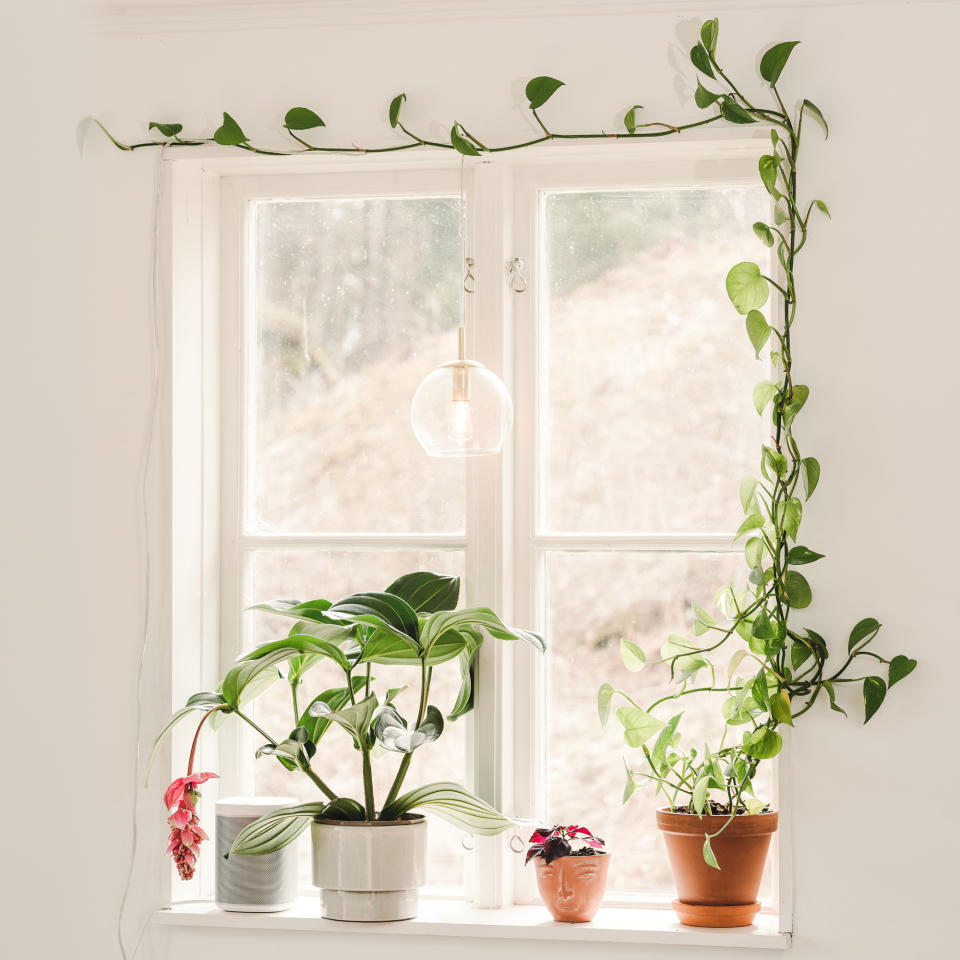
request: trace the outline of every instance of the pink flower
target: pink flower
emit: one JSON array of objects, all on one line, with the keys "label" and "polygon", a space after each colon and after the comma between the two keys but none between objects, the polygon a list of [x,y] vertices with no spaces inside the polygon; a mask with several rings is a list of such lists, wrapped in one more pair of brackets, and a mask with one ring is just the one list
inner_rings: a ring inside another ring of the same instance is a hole
[{"label": "pink flower", "polygon": [[168,787],[164,795],[164,802],[168,811],[172,811],[167,822],[172,828],[166,853],[171,853],[181,879],[188,880],[193,877],[199,844],[208,837],[199,824],[199,819],[196,812],[196,801],[200,797],[196,787],[217,775],[213,773],[201,773],[179,778]]}]

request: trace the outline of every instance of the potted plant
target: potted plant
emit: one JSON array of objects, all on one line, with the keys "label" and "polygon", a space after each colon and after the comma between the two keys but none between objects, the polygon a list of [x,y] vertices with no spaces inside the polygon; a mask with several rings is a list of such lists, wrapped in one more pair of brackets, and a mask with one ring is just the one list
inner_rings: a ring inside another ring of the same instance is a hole
[{"label": "potted plant", "polygon": [[576,825],[564,826],[559,825],[551,828],[538,828],[531,837],[524,864],[534,861],[540,895],[556,922],[589,922],[594,918],[604,895],[609,868],[610,854],[606,852],[604,841],[593,835],[588,828]]},{"label": "potted plant", "polygon": [[[513,825],[499,812],[455,782],[435,782],[401,793],[415,750],[441,736],[445,721],[454,721],[473,709],[472,670],[485,633],[502,640],[523,640],[542,652],[544,644],[540,635],[507,627],[491,609],[481,607],[458,610],[459,578],[418,571],[399,578],[382,592],[354,594],[334,603],[326,600],[264,602],[253,607],[295,620],[287,637],[260,645],[240,658],[224,677],[217,691],[196,694],[171,718],[154,745],[153,756],[176,722],[193,711],[204,711],[200,726],[211,714],[234,715],[252,726],[266,740],[256,754],[274,756],[287,770],[300,770],[317,788],[323,799],[271,812],[240,831],[229,855],[264,855],[285,847],[311,825],[314,852],[313,881],[323,892],[323,916],[343,920],[393,920],[414,917],[425,873],[426,825],[422,812],[430,811],[472,834],[493,835]],[[363,797],[345,797],[323,779],[317,758],[320,741],[336,726],[358,752],[362,771]],[[283,665],[298,725],[287,736],[275,739],[248,717],[243,709],[275,679]],[[376,691],[371,670],[377,664],[409,666],[419,677],[419,709],[412,722],[401,716],[393,702],[399,690]],[[343,684],[325,691],[301,708],[296,695],[305,674],[322,662],[333,662],[344,674]],[[447,717],[429,700],[433,670],[456,660],[462,684]],[[374,795],[371,755],[375,747],[400,756],[393,783],[381,802]],[[180,815],[192,823],[195,795],[187,813]]]},{"label": "potted plant", "polygon": [[[694,604],[692,637],[672,635],[653,662],[666,665],[678,690],[645,706],[606,683],[597,694],[601,722],[606,724],[615,696],[623,702],[614,713],[629,746],[642,750],[643,768],[627,765],[626,803],[639,782],[651,783],[667,802],[657,813],[680,895],[674,904],[682,923],[710,926],[737,926],[750,924],[759,906],[756,899],[769,842],[778,825],[778,814],[753,793],[758,765],[780,754],[783,733],[824,696],[832,709],[845,714],[835,695],[840,685],[856,684],[862,692],[866,723],[880,706],[890,688],[914,669],[917,661],[901,655],[888,659],[868,648],[882,625],[873,617],[858,621],[847,638],[840,665],[827,664],[832,645],[817,630],[798,624],[795,612],[811,604],[812,590],[801,569],[823,557],[798,539],[803,512],[820,479],[820,463],[801,453],[794,431],[795,420],[810,396],[810,388],[795,381],[791,336],[797,308],[796,257],[807,241],[813,210],[829,215],[826,205],[816,198],[802,203],[797,191],[797,162],[804,119],[828,127],[818,107],[804,99],[798,111],[788,111],[778,89],[779,77],[797,42],[776,43],[760,58],[760,74],[774,95],[772,109],[759,107],[729,80],[716,58],[718,22],[706,20],[690,58],[713,91],[698,81],[695,102],[703,109],[719,103],[723,118],[740,124],[761,122],[770,126],[771,152],[759,160],[759,176],[771,198],[773,224],[758,222],[752,228],[762,244],[776,250],[781,276],[774,280],[755,262],[738,263],[727,274],[726,289],[758,358],[766,347],[775,379],[760,380],[752,395],[758,415],[770,411],[770,441],[762,446],[758,475],[744,479],[739,490],[745,518],[735,536],[744,538],[749,588],[724,584],[714,597],[717,616]],[[676,701],[692,695],[716,698],[723,735],[718,746],[698,749],[680,744],[682,711]],[[620,649],[627,669],[640,671],[647,663],[646,654],[637,644],[624,640]],[[779,298],[779,318],[770,324],[760,310],[772,294]],[[713,663],[721,654],[728,657],[724,676]]]}]

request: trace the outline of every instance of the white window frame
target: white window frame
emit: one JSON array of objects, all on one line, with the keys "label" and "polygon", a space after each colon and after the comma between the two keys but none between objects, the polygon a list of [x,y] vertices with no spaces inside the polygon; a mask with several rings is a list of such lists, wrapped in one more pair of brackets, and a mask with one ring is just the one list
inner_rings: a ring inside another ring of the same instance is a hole
[{"label": "white window frame", "polygon": [[[242,646],[240,595],[243,579],[240,547],[253,545],[248,532],[242,530],[238,488],[221,464],[241,464],[241,441],[232,402],[246,364],[236,322],[245,293],[238,266],[249,241],[236,214],[246,199],[271,197],[457,195],[459,170],[456,157],[414,152],[363,158],[189,158],[166,162],[165,286],[169,293],[171,378],[172,672],[170,706],[179,705],[190,692],[214,684]],[[477,292],[467,306],[484,320],[479,326],[468,313],[468,352],[504,378],[515,400],[516,430],[502,456],[468,460],[465,534],[256,536],[257,545],[359,549],[457,549],[466,553],[466,603],[491,605],[510,622],[543,629],[543,555],[547,549],[727,552],[739,550],[729,534],[552,534],[542,531],[533,499],[543,369],[538,359],[537,192],[542,189],[605,189],[757,183],[756,164],[768,141],[753,130],[746,135],[624,144],[535,148],[467,163],[464,179],[469,252],[477,262]],[[468,785],[509,815],[537,820],[544,811],[546,668],[544,659],[520,644],[486,643],[479,658],[476,709],[468,719]],[[531,876],[502,838],[478,839],[466,885],[476,907],[500,908],[535,900]],[[241,724],[228,724],[218,737],[204,740],[202,763],[221,772],[223,792],[246,792],[252,788],[251,741]],[[791,913],[790,815],[786,781],[790,747],[775,765],[775,801],[781,813],[780,835],[775,839],[775,909],[787,930]],[[523,295],[514,294],[506,281],[506,263],[515,256],[523,257],[529,287]],[[642,895],[607,902],[627,906],[664,906],[656,897]],[[189,895],[210,897],[213,877],[202,870]],[[186,732],[173,741],[177,757],[185,751]]]}]

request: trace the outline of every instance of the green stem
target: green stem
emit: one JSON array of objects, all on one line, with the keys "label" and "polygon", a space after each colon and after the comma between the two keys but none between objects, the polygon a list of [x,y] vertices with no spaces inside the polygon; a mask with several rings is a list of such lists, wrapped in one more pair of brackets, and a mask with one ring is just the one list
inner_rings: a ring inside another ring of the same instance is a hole
[{"label": "green stem", "polygon": [[[416,724],[416,728],[422,724],[426,710],[432,673],[432,668],[428,667],[425,660],[421,660],[421,694]],[[412,753],[406,753],[402,758],[396,775],[384,804],[384,810],[395,800],[403,783],[412,759]]]}]

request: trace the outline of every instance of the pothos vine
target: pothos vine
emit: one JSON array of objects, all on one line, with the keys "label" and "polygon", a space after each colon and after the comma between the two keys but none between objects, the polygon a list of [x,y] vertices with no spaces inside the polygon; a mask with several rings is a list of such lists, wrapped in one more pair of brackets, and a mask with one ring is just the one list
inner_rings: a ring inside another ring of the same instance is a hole
[{"label": "pothos vine", "polygon": [[[742,125],[760,123],[770,127],[771,151],[759,159],[759,176],[773,203],[772,223],[756,222],[752,228],[763,245],[776,250],[779,277],[768,276],[756,262],[737,263],[726,275],[726,291],[741,316],[758,359],[766,346],[777,379],[760,381],[753,389],[754,406],[761,417],[769,408],[771,437],[762,447],[759,475],[741,482],[740,498],[745,516],[735,538],[744,537],[749,587],[741,591],[727,584],[713,598],[721,620],[694,604],[693,640],[673,634],[662,647],[659,659],[649,661],[639,645],[623,639],[620,652],[628,669],[639,670],[650,664],[666,664],[679,689],[644,708],[623,691],[603,683],[597,696],[601,723],[607,722],[615,696],[625,701],[615,712],[628,746],[641,749],[647,767],[628,767],[624,803],[642,780],[652,782],[673,808],[726,814],[725,827],[737,814],[762,812],[768,805],[754,796],[753,782],[759,763],[777,756],[783,746],[779,726],[792,726],[825,692],[832,709],[845,714],[836,697],[837,684],[861,684],[866,723],[883,703],[888,689],[915,669],[916,661],[900,654],[889,660],[867,648],[882,626],[873,617],[860,620],[850,633],[841,667],[828,670],[828,640],[811,628],[797,626],[790,614],[811,604],[812,590],[800,568],[824,557],[797,541],[804,507],[819,483],[820,464],[814,457],[802,455],[792,428],[811,391],[794,380],[791,335],[798,306],[796,260],[808,240],[814,208],[829,217],[828,207],[819,198],[800,204],[797,173],[804,119],[813,118],[828,136],[828,125],[820,109],[806,98],[792,112],[786,106],[777,83],[798,41],[779,42],[763,52],[759,74],[772,95],[773,107],[760,107],[732,81],[717,60],[718,19],[705,20],[689,57],[700,76],[693,97],[698,108],[715,112],[689,123],[640,122],[640,104],[625,112],[623,132],[563,133],[549,127],[539,112],[564,84],[555,78],[540,75],[526,84],[525,95],[539,135],[517,143],[489,146],[459,122],[452,123],[448,143],[418,135],[400,117],[406,94],[396,95],[387,109],[390,126],[406,138],[403,142],[376,147],[322,145],[306,139],[326,124],[314,110],[300,106],[287,111],[282,129],[296,144],[289,150],[256,146],[228,112],[211,137],[184,137],[182,123],[152,121],[147,128],[159,137],[131,144],[121,142],[96,121],[115,146],[127,152],[149,147],[186,148],[214,144],[269,156],[321,154],[381,154],[421,148],[448,149],[470,158],[531,147],[551,141],[626,140],[671,136],[721,121]],[[680,746],[681,711],[663,722],[653,710],[692,694],[723,695],[724,736],[716,750]],[[720,678],[708,655],[741,640],[729,658],[726,679]],[[854,676],[863,658],[885,666],[885,675]],[[780,302],[774,324],[762,314],[772,289]],[[703,851],[705,862],[718,867],[707,834]],[[735,727],[746,729],[737,742],[726,743]],[[696,680],[709,673],[710,683]]]}]

